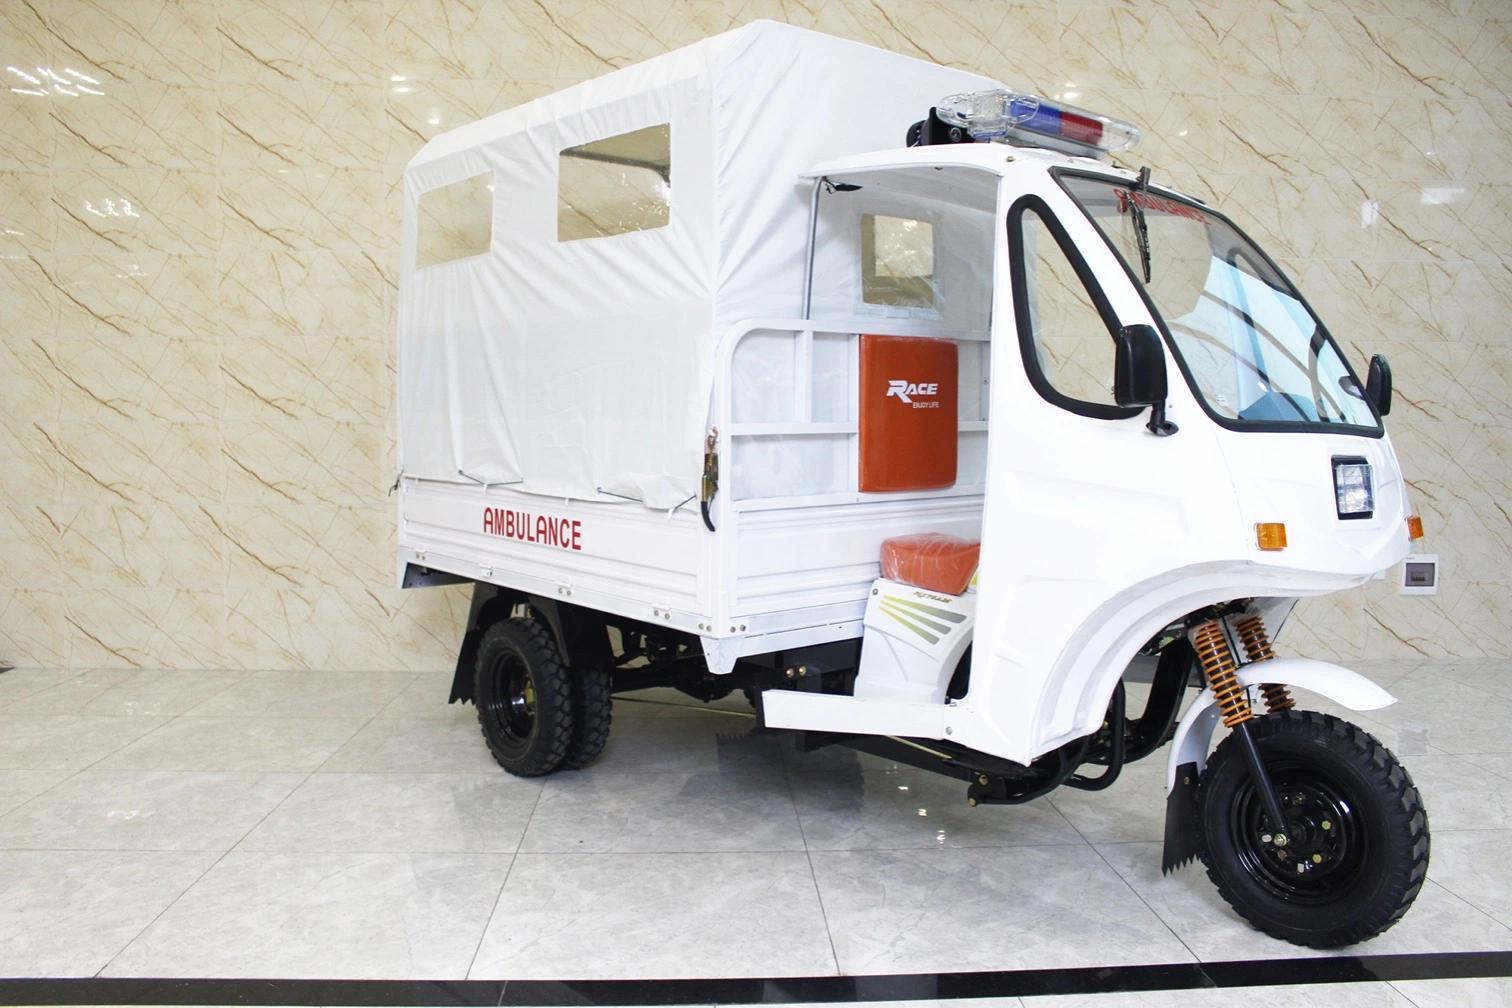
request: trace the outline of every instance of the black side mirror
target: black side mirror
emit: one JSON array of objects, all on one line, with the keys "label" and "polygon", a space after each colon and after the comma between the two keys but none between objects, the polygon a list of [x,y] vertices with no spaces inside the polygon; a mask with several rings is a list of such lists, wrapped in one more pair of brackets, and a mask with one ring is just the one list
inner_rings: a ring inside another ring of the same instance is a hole
[{"label": "black side mirror", "polygon": [[1375,408],[1378,414],[1383,417],[1390,413],[1392,405],[1392,372],[1384,355],[1376,354],[1371,359],[1368,368],[1365,397]]},{"label": "black side mirror", "polygon": [[1152,412],[1149,429],[1157,435],[1164,436],[1175,432],[1177,427],[1164,419],[1168,386],[1164,352],[1161,337],[1152,326],[1140,324],[1122,327],[1115,336],[1116,350],[1114,384],[1115,401],[1119,406],[1130,407],[1151,406]]}]

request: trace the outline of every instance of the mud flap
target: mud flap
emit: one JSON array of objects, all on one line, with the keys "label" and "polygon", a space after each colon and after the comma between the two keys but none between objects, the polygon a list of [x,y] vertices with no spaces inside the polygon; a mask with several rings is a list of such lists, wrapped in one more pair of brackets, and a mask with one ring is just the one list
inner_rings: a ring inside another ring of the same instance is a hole
[{"label": "mud flap", "polygon": [[1196,763],[1185,763],[1178,767],[1173,786],[1167,798],[1162,874],[1168,874],[1186,865],[1200,854],[1196,828],[1198,771]]}]

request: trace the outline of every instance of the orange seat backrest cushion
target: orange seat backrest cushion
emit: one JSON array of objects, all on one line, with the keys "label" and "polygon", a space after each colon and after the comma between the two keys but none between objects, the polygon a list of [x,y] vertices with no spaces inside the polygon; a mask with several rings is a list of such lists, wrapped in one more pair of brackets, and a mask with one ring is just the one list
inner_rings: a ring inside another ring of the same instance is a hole
[{"label": "orange seat backrest cushion", "polygon": [[884,492],[945,488],[955,484],[957,476],[958,424],[958,350],[955,341],[934,338],[860,335],[859,491]]},{"label": "orange seat backrest cushion", "polygon": [[929,591],[951,595],[960,595],[966,590],[979,564],[980,542],[939,533],[924,533],[886,539],[883,544],[881,564],[883,577]]}]

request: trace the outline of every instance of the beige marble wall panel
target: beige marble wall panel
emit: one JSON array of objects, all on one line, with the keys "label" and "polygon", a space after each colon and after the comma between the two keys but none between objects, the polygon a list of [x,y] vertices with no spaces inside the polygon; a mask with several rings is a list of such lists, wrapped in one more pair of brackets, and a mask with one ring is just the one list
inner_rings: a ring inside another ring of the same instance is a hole
[{"label": "beige marble wall panel", "polygon": [[226,598],[226,645],[250,668],[311,668],[341,670],[412,668],[440,670],[447,666],[435,656],[449,652],[454,656],[457,639],[455,628],[466,616],[467,596],[452,589],[406,593],[389,588],[269,588],[229,589]]},{"label": "beige marble wall panel", "polygon": [[34,255],[0,255],[0,337],[7,339],[48,336],[56,335],[58,323],[58,309],[54,274],[45,266],[42,258]]},{"label": "beige marble wall panel", "polygon": [[53,421],[58,417],[60,398],[58,376],[50,348],[51,340],[5,335],[0,340],[0,403],[4,403],[4,415],[13,420]]},{"label": "beige marble wall panel", "polygon": [[[54,149],[54,128],[49,99],[44,95],[24,93],[32,87],[27,81],[14,75],[8,75],[7,87],[0,91],[0,167],[8,170],[23,169],[45,169],[51,167]],[[32,59],[17,60],[25,66],[33,63]]]},{"label": "beige marble wall panel", "polygon": [[0,175],[0,255],[15,255],[46,252],[52,249],[54,228],[52,206],[52,176],[45,172],[6,172]]},{"label": "beige marble wall panel", "polygon": [[390,250],[361,249],[336,251],[222,252],[217,261],[217,312],[222,334],[235,337],[296,338],[305,336],[366,335],[392,340],[385,307],[389,287],[377,255],[396,258]]},{"label": "beige marble wall panel", "polygon": [[71,336],[116,337],[196,337],[216,332],[215,304],[216,274],[214,259],[210,256],[149,253],[122,254],[50,256],[40,262],[58,311],[58,333]]},{"label": "beige marble wall panel", "polygon": [[224,535],[229,544],[225,584],[234,587],[262,587],[274,582],[296,588],[359,588],[384,585],[392,573],[393,535],[393,509],[375,506],[333,506],[283,503],[260,505],[230,505],[225,508]]},{"label": "beige marble wall panel", "polygon": [[226,520],[214,509],[191,501],[168,504],[90,504],[38,509],[45,521],[32,520],[39,534],[56,528],[52,551],[60,567],[55,579],[68,590],[112,589],[125,593],[144,588],[160,589],[181,588],[202,591],[217,591],[225,585],[227,543],[222,531]]},{"label": "beige marble wall panel", "polygon": [[219,342],[208,338],[181,339],[146,336],[130,338],[57,338],[52,344],[50,358],[59,378],[61,418],[71,421],[108,426],[120,420],[146,420],[182,424],[217,424],[221,413],[222,386]]},{"label": "beige marble wall panel", "polygon": [[396,476],[390,437],[382,425],[317,420],[269,419],[249,422],[226,421],[222,426],[225,458],[225,502],[235,504],[303,503],[333,505],[356,505],[379,502]]},{"label": "beige marble wall panel", "polygon": [[219,114],[222,126],[221,167],[328,165],[346,167],[359,167],[382,163],[386,152],[385,87],[377,83],[339,83],[321,80],[230,85],[221,87]]},{"label": "beige marble wall panel", "polygon": [[381,338],[285,338],[228,339],[222,343],[221,365],[225,380],[225,398],[222,416],[228,420],[293,419],[382,422],[391,399],[386,340]]},{"label": "beige marble wall panel", "polygon": [[392,238],[384,204],[385,192],[381,168],[294,167],[274,168],[225,169],[221,173],[221,199],[224,208],[222,250],[293,251],[313,249],[375,249],[389,246]]},{"label": "beige marble wall panel", "polygon": [[360,83],[384,79],[389,69],[383,43],[385,20],[382,0],[221,0],[219,28],[221,59],[221,83],[272,82],[314,80]]},{"label": "beige marble wall panel", "polygon": [[96,502],[139,504],[158,502],[189,504],[219,499],[226,476],[221,429],[214,424],[156,420],[117,419],[108,424],[64,418],[50,432],[61,478],[61,498],[64,503],[81,504]]},{"label": "beige marble wall panel", "polygon": [[215,0],[175,0],[169,4],[152,0],[49,0],[34,5],[45,19],[53,44],[53,59],[64,66],[102,80],[191,84],[215,80],[220,68],[220,47],[205,43],[215,36],[217,13]]},{"label": "beige marble wall panel", "polygon": [[236,668],[225,637],[226,610],[223,592],[172,588],[138,588],[130,590],[98,589],[68,592],[64,618],[70,631],[69,660],[74,667],[93,668],[145,667],[150,668]]},{"label": "beige marble wall panel", "polygon": [[0,590],[63,588],[63,575],[58,547],[62,528],[56,504],[0,507],[0,555],[5,559],[0,565]]},{"label": "beige marble wall panel", "polygon": [[[71,643],[74,636],[73,628],[67,623],[65,597],[63,592],[36,588],[18,589],[0,588],[0,626],[7,655],[18,656],[7,660],[21,661],[33,666],[60,668],[72,667]],[[123,663],[113,663],[111,667],[122,667]]]},{"label": "beige marble wall panel", "polygon": [[50,190],[57,233],[52,248],[58,253],[113,253],[118,252],[213,253],[220,242],[217,176],[214,172],[196,169],[125,169],[63,170],[53,172]]},{"label": "beige marble wall panel", "polygon": [[214,168],[218,160],[220,143],[214,87],[194,85],[136,84],[102,82],[99,96],[82,93],[72,97],[55,94],[49,98],[51,118],[55,122],[53,168],[123,167]]},{"label": "beige marble wall panel", "polygon": [[47,424],[22,416],[13,418],[9,413],[0,423],[0,473],[4,473],[6,503],[12,505],[51,505],[61,501],[61,472],[62,460],[58,451],[54,424]]},{"label": "beige marble wall panel", "polygon": [[1142,124],[1146,141],[1123,160],[1222,207],[1278,257],[1358,364],[1383,351],[1395,365],[1398,403],[1389,425],[1444,574],[1440,596],[1402,598],[1391,580],[1301,604],[1285,635],[1289,651],[1346,657],[1512,654],[1507,625],[1512,582],[1512,214],[1512,26],[1505,0],[1044,0],[1009,5],[955,0],[682,0],[490,2],[483,0],[25,0],[0,9],[0,122],[0,463],[8,493],[0,518],[0,661],[69,665],[321,668],[448,668],[466,609],[465,590],[392,591],[393,381],[401,166],[436,133],[759,17],[770,17],[992,76]]}]

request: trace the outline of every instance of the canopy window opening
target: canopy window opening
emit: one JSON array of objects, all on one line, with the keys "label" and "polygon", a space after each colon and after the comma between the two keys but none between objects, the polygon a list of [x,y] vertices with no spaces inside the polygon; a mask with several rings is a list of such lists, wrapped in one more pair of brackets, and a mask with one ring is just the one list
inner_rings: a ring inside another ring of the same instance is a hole
[{"label": "canopy window opening", "polygon": [[670,124],[661,124],[561,150],[558,160],[558,191],[557,242],[603,237],[664,227],[669,223],[671,203],[671,147]]},{"label": "canopy window opening", "polygon": [[416,221],[417,225],[416,268],[424,268],[484,254],[491,248],[494,190],[494,173],[489,171],[420,194]]},{"label": "canopy window opening", "polygon": [[1290,283],[1255,244],[1211,209],[1107,180],[1066,174],[1060,182],[1100,228],[1148,294],[1165,323],[1194,388],[1213,415],[1232,426],[1290,424],[1334,424],[1380,431],[1380,426],[1338,347]]},{"label": "canopy window opening", "polygon": [[929,221],[868,213],[861,216],[862,301],[871,304],[910,308],[934,309],[935,280],[934,227]]}]

